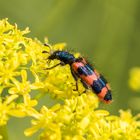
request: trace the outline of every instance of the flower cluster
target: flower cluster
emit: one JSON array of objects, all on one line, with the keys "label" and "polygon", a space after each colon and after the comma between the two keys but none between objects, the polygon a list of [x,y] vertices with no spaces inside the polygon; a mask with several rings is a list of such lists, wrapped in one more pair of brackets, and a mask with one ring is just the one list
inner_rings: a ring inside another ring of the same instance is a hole
[{"label": "flower cluster", "polygon": [[[120,111],[120,116],[116,116],[110,115],[108,111],[98,109],[98,99],[90,90],[85,93],[81,94],[84,90],[84,88],[80,82],[78,83],[79,89],[78,91],[74,91],[75,86],[75,82],[70,72],[70,68],[67,65],[63,67],[59,66],[54,69],[48,70],[44,70],[60,62],[58,60],[54,60],[50,62],[47,60],[48,54],[41,53],[45,50],[49,53],[50,49],[44,46],[41,42],[36,39],[27,38],[25,35],[30,31],[27,27],[23,32],[18,29],[16,24],[12,25],[8,23],[7,19],[2,19],[4,20],[0,20],[0,126],[6,125],[10,117],[32,117],[31,127],[25,130],[25,135],[30,136],[40,130],[41,130],[39,136],[40,140],[94,140],[92,139],[99,140],[113,140],[111,139],[118,140],[136,140],[140,139],[140,116],[139,114],[133,117],[130,111]],[[40,110],[35,109],[39,101],[37,97],[41,97],[46,94],[50,94],[53,100],[60,99],[62,103],[57,103],[50,107],[42,106]],[[61,50],[65,47],[65,43],[61,43],[52,46],[53,50]],[[0,139],[2,139],[1,132],[0,134]],[[45,41],[47,44],[47,39]]]},{"label": "flower cluster", "polygon": [[[130,111],[124,111],[120,110],[120,117],[111,115],[109,117],[109,112],[105,110],[96,110],[97,106],[97,102],[94,96],[90,95],[89,94],[88,96],[84,94],[80,96],[72,99],[66,100],[65,101],[64,105],[59,105],[59,104],[49,109],[44,106],[45,107],[42,107],[40,112],[34,112],[32,113],[34,118],[34,120],[32,120],[32,127],[26,130],[24,134],[28,136],[31,135],[40,129],[44,129],[40,136],[40,139],[43,140],[49,139],[50,140],[55,140],[55,139],[59,140],[63,139],[64,140],[103,140],[101,139],[108,140],[113,140],[111,139],[120,140],[139,140],[140,138],[140,123],[138,120],[140,117],[140,115],[133,117]],[[94,100],[95,102],[92,101]]]}]

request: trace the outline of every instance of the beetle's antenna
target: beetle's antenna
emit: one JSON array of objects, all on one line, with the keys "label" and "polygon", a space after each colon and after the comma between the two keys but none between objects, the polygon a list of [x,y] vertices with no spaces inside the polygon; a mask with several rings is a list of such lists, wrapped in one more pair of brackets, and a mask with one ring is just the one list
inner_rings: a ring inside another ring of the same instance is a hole
[{"label": "beetle's antenna", "polygon": [[[43,45],[49,47],[50,51],[51,52],[48,52],[49,54],[50,53],[51,55],[53,52],[51,45],[47,43],[46,43]],[[42,52],[47,53],[48,51],[44,51]]]},{"label": "beetle's antenna", "polygon": [[47,51],[42,51],[42,53],[48,53],[49,55],[49,52]]},{"label": "beetle's antenna", "polygon": [[44,46],[46,46],[50,48],[50,45],[48,43],[44,43]]}]

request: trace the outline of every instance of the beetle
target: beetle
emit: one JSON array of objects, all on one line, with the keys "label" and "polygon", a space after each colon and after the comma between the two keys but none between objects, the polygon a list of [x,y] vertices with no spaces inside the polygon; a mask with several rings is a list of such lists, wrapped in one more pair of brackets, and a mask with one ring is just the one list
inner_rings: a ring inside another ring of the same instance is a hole
[{"label": "beetle", "polygon": [[[57,66],[61,65],[63,66],[68,64],[70,67],[71,73],[74,78],[76,82],[76,90],[78,90],[78,80],[80,77],[80,79],[82,83],[85,88],[86,89],[90,88],[99,98],[102,101],[106,103],[111,103],[112,99],[112,95],[110,87],[107,81],[104,77],[104,76],[97,72],[95,68],[90,65],[83,57],[80,57],[76,58],[72,53],[62,50],[63,51],[57,50],[53,52],[52,51],[48,59],[49,60],[53,60],[55,59],[60,60],[60,63],[57,64],[49,68],[47,68],[48,70],[56,67]],[[47,51],[43,51],[43,53],[48,53]],[[51,47],[47,44],[44,45],[49,47]]]}]

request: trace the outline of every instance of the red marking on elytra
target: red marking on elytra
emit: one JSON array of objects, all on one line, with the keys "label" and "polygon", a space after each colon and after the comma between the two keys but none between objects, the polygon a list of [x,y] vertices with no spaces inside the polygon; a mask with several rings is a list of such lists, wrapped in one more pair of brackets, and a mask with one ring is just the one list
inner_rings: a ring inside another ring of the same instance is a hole
[{"label": "red marking on elytra", "polygon": [[80,78],[84,81],[90,86],[93,84],[94,80],[97,80],[97,76],[93,73],[93,74],[88,76],[82,75],[80,75]]},{"label": "red marking on elytra", "polygon": [[[94,72],[92,73],[94,74],[86,76],[84,75],[79,75],[80,78],[84,81],[90,86],[93,84],[94,80],[97,80],[98,78]],[[77,72],[77,69],[80,67],[86,66],[82,63],[78,62],[74,62],[72,65],[74,71]]]},{"label": "red marking on elytra", "polygon": [[108,90],[105,86],[104,88],[102,88],[101,92],[98,94],[97,95],[99,98],[104,99],[105,96]]},{"label": "red marking on elytra", "polygon": [[76,72],[79,67],[83,67],[84,65],[84,64],[79,62],[75,62],[72,64],[72,68],[73,66],[74,72],[75,70]]}]

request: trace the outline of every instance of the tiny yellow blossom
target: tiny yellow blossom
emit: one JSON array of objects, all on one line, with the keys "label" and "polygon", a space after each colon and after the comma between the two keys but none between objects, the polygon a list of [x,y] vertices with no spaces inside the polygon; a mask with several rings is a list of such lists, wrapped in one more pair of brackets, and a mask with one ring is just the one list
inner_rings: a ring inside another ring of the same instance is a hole
[{"label": "tiny yellow blossom", "polygon": [[15,103],[13,101],[19,97],[16,95],[10,95],[12,96],[8,96],[5,100],[4,102],[0,97],[0,126],[5,125],[6,125],[9,118],[9,115],[15,107]]}]

